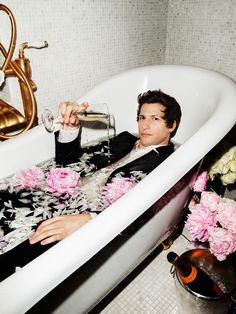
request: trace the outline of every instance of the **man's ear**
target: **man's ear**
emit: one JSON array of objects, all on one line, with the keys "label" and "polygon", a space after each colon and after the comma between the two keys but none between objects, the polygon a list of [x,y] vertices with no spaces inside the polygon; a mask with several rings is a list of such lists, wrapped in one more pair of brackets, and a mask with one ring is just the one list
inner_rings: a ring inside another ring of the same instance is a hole
[{"label": "man's ear", "polygon": [[174,131],[176,127],[177,126],[176,121],[174,121],[172,127],[169,128],[170,132]]}]

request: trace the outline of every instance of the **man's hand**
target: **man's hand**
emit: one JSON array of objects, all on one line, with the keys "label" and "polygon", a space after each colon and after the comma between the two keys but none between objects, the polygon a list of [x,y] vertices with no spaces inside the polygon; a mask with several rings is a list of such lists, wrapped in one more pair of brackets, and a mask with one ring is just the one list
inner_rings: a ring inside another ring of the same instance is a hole
[{"label": "man's hand", "polygon": [[84,102],[81,104],[79,104],[75,102],[61,102],[59,105],[59,114],[60,120],[62,124],[63,129],[69,129],[67,130],[78,128],[79,126],[79,118],[77,114],[77,113],[81,113],[85,111],[89,106],[88,102]]},{"label": "man's hand", "polygon": [[71,215],[57,216],[53,218],[47,220],[40,224],[35,233],[29,237],[30,244],[33,244],[39,242],[44,245],[58,241],[62,240],[68,236],[86,223],[92,219],[90,213],[84,213],[76,215]]}]

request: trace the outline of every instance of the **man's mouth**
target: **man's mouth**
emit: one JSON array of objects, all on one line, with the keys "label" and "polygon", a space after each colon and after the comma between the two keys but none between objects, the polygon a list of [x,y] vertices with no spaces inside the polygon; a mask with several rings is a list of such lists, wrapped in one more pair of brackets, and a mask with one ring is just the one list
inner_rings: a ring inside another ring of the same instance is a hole
[{"label": "man's mouth", "polygon": [[146,137],[147,136],[151,136],[151,134],[147,133],[142,133],[142,136]]}]

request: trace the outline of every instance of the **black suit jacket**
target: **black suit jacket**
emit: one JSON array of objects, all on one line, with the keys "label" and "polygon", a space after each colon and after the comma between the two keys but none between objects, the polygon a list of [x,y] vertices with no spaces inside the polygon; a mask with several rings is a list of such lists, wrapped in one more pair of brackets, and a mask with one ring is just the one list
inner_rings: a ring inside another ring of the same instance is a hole
[{"label": "black suit jacket", "polygon": [[[94,164],[95,166],[94,171],[98,170],[109,165],[109,164],[117,161],[128,154],[133,148],[138,138],[130,133],[126,131],[109,140],[109,145],[107,140],[96,145],[83,148],[80,145],[78,138],[71,142],[67,143],[61,143],[57,141],[57,135],[56,138],[56,162],[61,165],[65,166],[71,163],[78,162],[82,154],[86,153],[92,155],[88,161],[88,164]],[[115,170],[108,179],[109,182],[116,174],[121,173],[126,177],[130,176],[132,171],[141,171],[146,174],[150,173],[155,168],[174,151],[174,147],[172,143],[168,145],[159,147],[138,158]],[[109,152],[108,146],[111,148]]]}]

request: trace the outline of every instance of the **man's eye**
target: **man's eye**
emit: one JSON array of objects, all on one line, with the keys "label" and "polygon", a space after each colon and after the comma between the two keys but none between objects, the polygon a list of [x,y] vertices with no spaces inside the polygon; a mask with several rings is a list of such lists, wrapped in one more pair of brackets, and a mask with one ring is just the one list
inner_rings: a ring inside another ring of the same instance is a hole
[{"label": "man's eye", "polygon": [[144,117],[143,116],[139,116],[138,119],[139,121],[144,119]]}]

